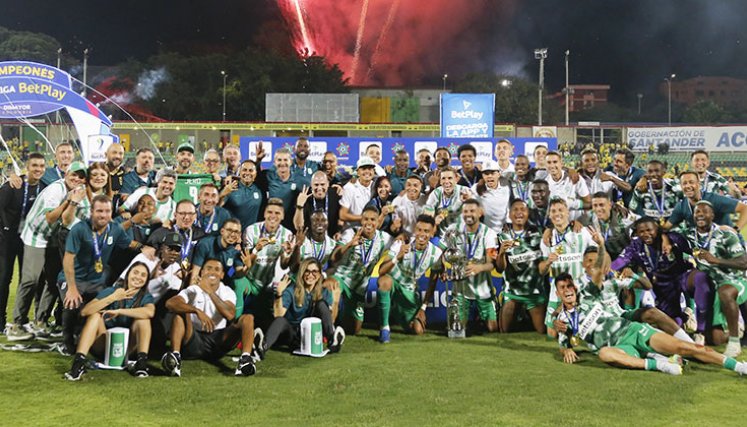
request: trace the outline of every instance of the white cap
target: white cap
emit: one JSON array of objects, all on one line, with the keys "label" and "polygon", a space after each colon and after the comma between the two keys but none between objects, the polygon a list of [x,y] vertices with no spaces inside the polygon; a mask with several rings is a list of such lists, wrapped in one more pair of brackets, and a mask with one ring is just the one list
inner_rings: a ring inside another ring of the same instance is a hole
[{"label": "white cap", "polygon": [[370,157],[366,156],[361,156],[358,161],[357,163],[356,170],[357,168],[366,167],[375,167],[376,165],[375,163]]},{"label": "white cap", "polygon": [[494,160],[490,159],[491,160],[487,160],[482,163],[482,171],[501,171],[501,169],[498,162]]}]

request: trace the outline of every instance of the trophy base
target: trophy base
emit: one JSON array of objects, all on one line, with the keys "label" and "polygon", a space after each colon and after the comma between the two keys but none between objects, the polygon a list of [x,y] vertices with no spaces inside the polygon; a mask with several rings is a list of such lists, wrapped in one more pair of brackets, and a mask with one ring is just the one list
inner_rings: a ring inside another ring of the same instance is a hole
[{"label": "trophy base", "polygon": [[448,338],[453,339],[461,339],[466,338],[466,332],[465,328],[460,330],[448,330]]}]

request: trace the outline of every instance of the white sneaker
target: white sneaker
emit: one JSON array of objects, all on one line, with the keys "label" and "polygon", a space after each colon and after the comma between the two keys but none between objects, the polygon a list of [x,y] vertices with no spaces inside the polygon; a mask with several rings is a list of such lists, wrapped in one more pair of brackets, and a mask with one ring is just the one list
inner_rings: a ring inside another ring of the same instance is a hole
[{"label": "white sneaker", "polygon": [[657,369],[661,372],[666,373],[672,375],[682,375],[683,371],[682,370],[682,366],[676,363],[664,362],[657,362]]},{"label": "white sneaker", "polygon": [[8,324],[7,329],[7,335],[6,333],[7,340],[12,342],[16,341],[20,341],[31,340],[34,336],[33,334],[28,332],[24,330],[24,328],[16,324]]},{"label": "white sneaker", "polygon": [[694,343],[697,345],[704,346],[705,344],[705,337],[703,334],[697,333],[693,335],[693,337]]},{"label": "white sneaker", "polygon": [[697,320],[695,315],[693,311],[690,307],[685,307],[684,313],[687,317],[687,319],[683,325],[683,329],[688,333],[694,333],[697,329]]},{"label": "white sneaker", "polygon": [[741,348],[741,344],[738,342],[729,342],[727,345],[723,354],[727,357],[735,358],[740,355],[742,351]]}]

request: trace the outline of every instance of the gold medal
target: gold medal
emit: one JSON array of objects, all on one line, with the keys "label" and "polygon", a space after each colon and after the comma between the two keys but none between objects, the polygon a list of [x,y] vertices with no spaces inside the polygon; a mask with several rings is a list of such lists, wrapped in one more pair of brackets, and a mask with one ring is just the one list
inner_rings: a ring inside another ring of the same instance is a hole
[{"label": "gold medal", "polygon": [[664,217],[660,217],[659,222],[660,226],[664,226],[666,222],[666,219]]},{"label": "gold medal", "polygon": [[517,247],[521,245],[521,244],[518,240],[514,240],[512,244],[512,247]]},{"label": "gold medal", "polygon": [[570,342],[572,347],[576,347],[580,346],[582,341],[578,335],[574,335],[570,338]]},{"label": "gold medal", "polygon": [[274,245],[276,242],[276,238],[274,237],[270,237],[268,241],[268,245]]},{"label": "gold medal", "polygon": [[444,219],[446,219],[449,215],[449,213],[447,209],[443,209],[439,211],[439,215]]},{"label": "gold medal", "polygon": [[94,268],[96,273],[102,273],[103,271],[103,264],[101,260],[100,259],[96,261],[95,264]]},{"label": "gold medal", "polygon": [[694,258],[698,258],[701,251],[701,249],[694,249],[692,252]]},{"label": "gold medal", "polygon": [[564,246],[560,245],[558,245],[555,250],[555,253],[558,255],[562,255],[565,253],[565,249]]},{"label": "gold medal", "polygon": [[190,266],[190,261],[186,258],[181,261],[181,266],[183,270],[188,270]]}]

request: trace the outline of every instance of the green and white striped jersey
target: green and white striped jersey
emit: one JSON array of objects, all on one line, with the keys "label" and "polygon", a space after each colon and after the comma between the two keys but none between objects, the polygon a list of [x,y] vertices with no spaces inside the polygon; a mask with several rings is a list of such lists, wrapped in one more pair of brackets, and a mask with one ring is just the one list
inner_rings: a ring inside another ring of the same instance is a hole
[{"label": "green and white striped jersey", "polygon": [[436,215],[445,210],[448,214],[439,225],[439,230],[444,230],[457,221],[460,217],[462,204],[461,195],[462,191],[469,191],[468,187],[463,186],[456,184],[451,197],[446,196],[442,187],[438,187],[431,192],[426,203],[425,212],[432,210]]},{"label": "green and white striped jersey", "polygon": [[[334,276],[345,283],[352,291],[360,295],[364,295],[368,284],[368,280],[379,260],[383,255],[391,242],[391,236],[380,230],[376,230],[372,239],[365,239],[361,236],[361,244],[350,248],[342,257],[336,267]],[[350,242],[355,234],[356,230],[348,229],[342,234],[341,243],[344,245]]]},{"label": "green and white striped jersey", "polygon": [[591,282],[591,278],[586,274],[576,281],[580,289],[579,294],[580,299],[590,301],[594,299],[598,302],[600,302],[610,311],[620,316],[625,312],[620,304],[620,292],[624,289],[630,289],[634,283],[632,279],[617,279],[613,277],[607,279],[603,282],[601,292],[598,291],[598,287]]},{"label": "green and white striped jersey", "polygon": [[251,225],[246,228],[244,236],[244,245],[247,250],[253,250],[261,238],[267,237],[276,241],[265,246],[256,254],[254,263],[247,274],[247,278],[251,281],[262,284],[263,288],[271,285],[275,272],[276,263],[283,251],[283,244],[291,239],[292,233],[287,229],[281,226],[272,235],[266,231],[264,222],[260,222]]},{"label": "green and white striped jersey", "polygon": [[[418,291],[417,281],[425,274],[428,269],[438,270],[442,270],[441,261],[442,250],[430,242],[428,242],[426,248],[422,251],[417,251],[413,244],[410,250],[392,269],[389,274],[392,278],[392,280],[409,291],[414,292]],[[389,250],[389,256],[392,260],[397,256],[403,243],[399,240],[394,242]]]},{"label": "green and white striped jersey", "polygon": [[340,244],[340,243],[330,237],[325,233],[325,238],[324,242],[318,243],[308,236],[305,238],[303,243],[299,249],[300,259],[301,260],[312,257],[317,259],[323,267],[326,265],[332,253]]},{"label": "green and white striped jersey", "polygon": [[637,189],[634,190],[633,196],[629,205],[630,210],[641,216],[646,216],[657,219],[661,218],[665,219],[669,217],[680,200],[684,197],[678,181],[665,179],[663,187],[657,190],[652,188],[650,184],[645,192],[641,192]]},{"label": "green and white striped jersey", "polygon": [[[466,227],[461,220],[449,227],[449,230],[456,231],[462,246],[461,249],[465,255],[467,255],[468,262],[481,264],[487,262],[488,250],[495,249],[498,245],[497,238],[497,234],[481,222],[475,234],[467,232]],[[493,297],[493,289],[491,272],[483,272],[471,277],[467,277],[462,280],[455,281],[454,285],[462,288],[467,299],[485,299]]]},{"label": "green and white striped jersey", "polygon": [[511,231],[501,233],[499,237],[500,242],[512,240],[520,245],[509,248],[506,253],[507,262],[503,276],[506,283],[505,291],[512,295],[521,296],[539,295],[545,293],[546,277],[539,273],[539,264],[542,259],[542,253],[540,249],[542,234],[536,230],[524,230],[519,232]]},{"label": "green and white striped jersey", "polygon": [[[68,192],[63,179],[54,182],[39,193],[26,218],[21,234],[21,238],[25,245],[37,248],[46,248],[49,241],[53,234],[61,225],[61,219],[50,225],[46,219],[46,214],[55,209],[63,203],[67,197]],[[75,213],[75,219],[68,229],[82,220],[86,220],[90,214],[90,203],[87,197],[84,197],[77,207]]]},{"label": "green and white striped jersey", "polygon": [[[695,230],[691,230],[686,236],[693,250],[701,250],[708,251],[717,258],[722,259],[733,259],[741,257],[745,254],[745,249],[741,243],[738,236],[734,231],[722,229],[717,224],[712,224],[711,230],[706,234],[699,233]],[[744,271],[717,266],[694,256],[699,270],[706,273],[714,285],[718,287],[725,284],[735,283],[736,281],[745,279]]]},{"label": "green and white striped jersey", "polygon": [[[596,247],[597,245],[592,239],[591,235],[585,227],[578,233],[574,232],[570,225],[561,234],[555,229],[552,230],[551,245],[547,246],[544,241],[540,244],[543,260],[547,259],[551,252],[559,253],[558,259],[550,266],[550,273],[551,277],[555,277],[561,273],[565,272],[571,275],[575,280],[586,274],[582,266],[583,259],[583,255],[587,247],[592,246]],[[555,292],[550,292],[550,303],[557,302],[558,298]]]},{"label": "green and white striped jersey", "polygon": [[144,195],[149,195],[153,197],[156,202],[154,217],[159,219],[164,222],[173,220],[176,207],[176,203],[171,196],[164,201],[158,201],[156,194],[158,188],[140,187],[127,197],[127,199],[122,206],[130,212],[137,204],[140,198]]}]

